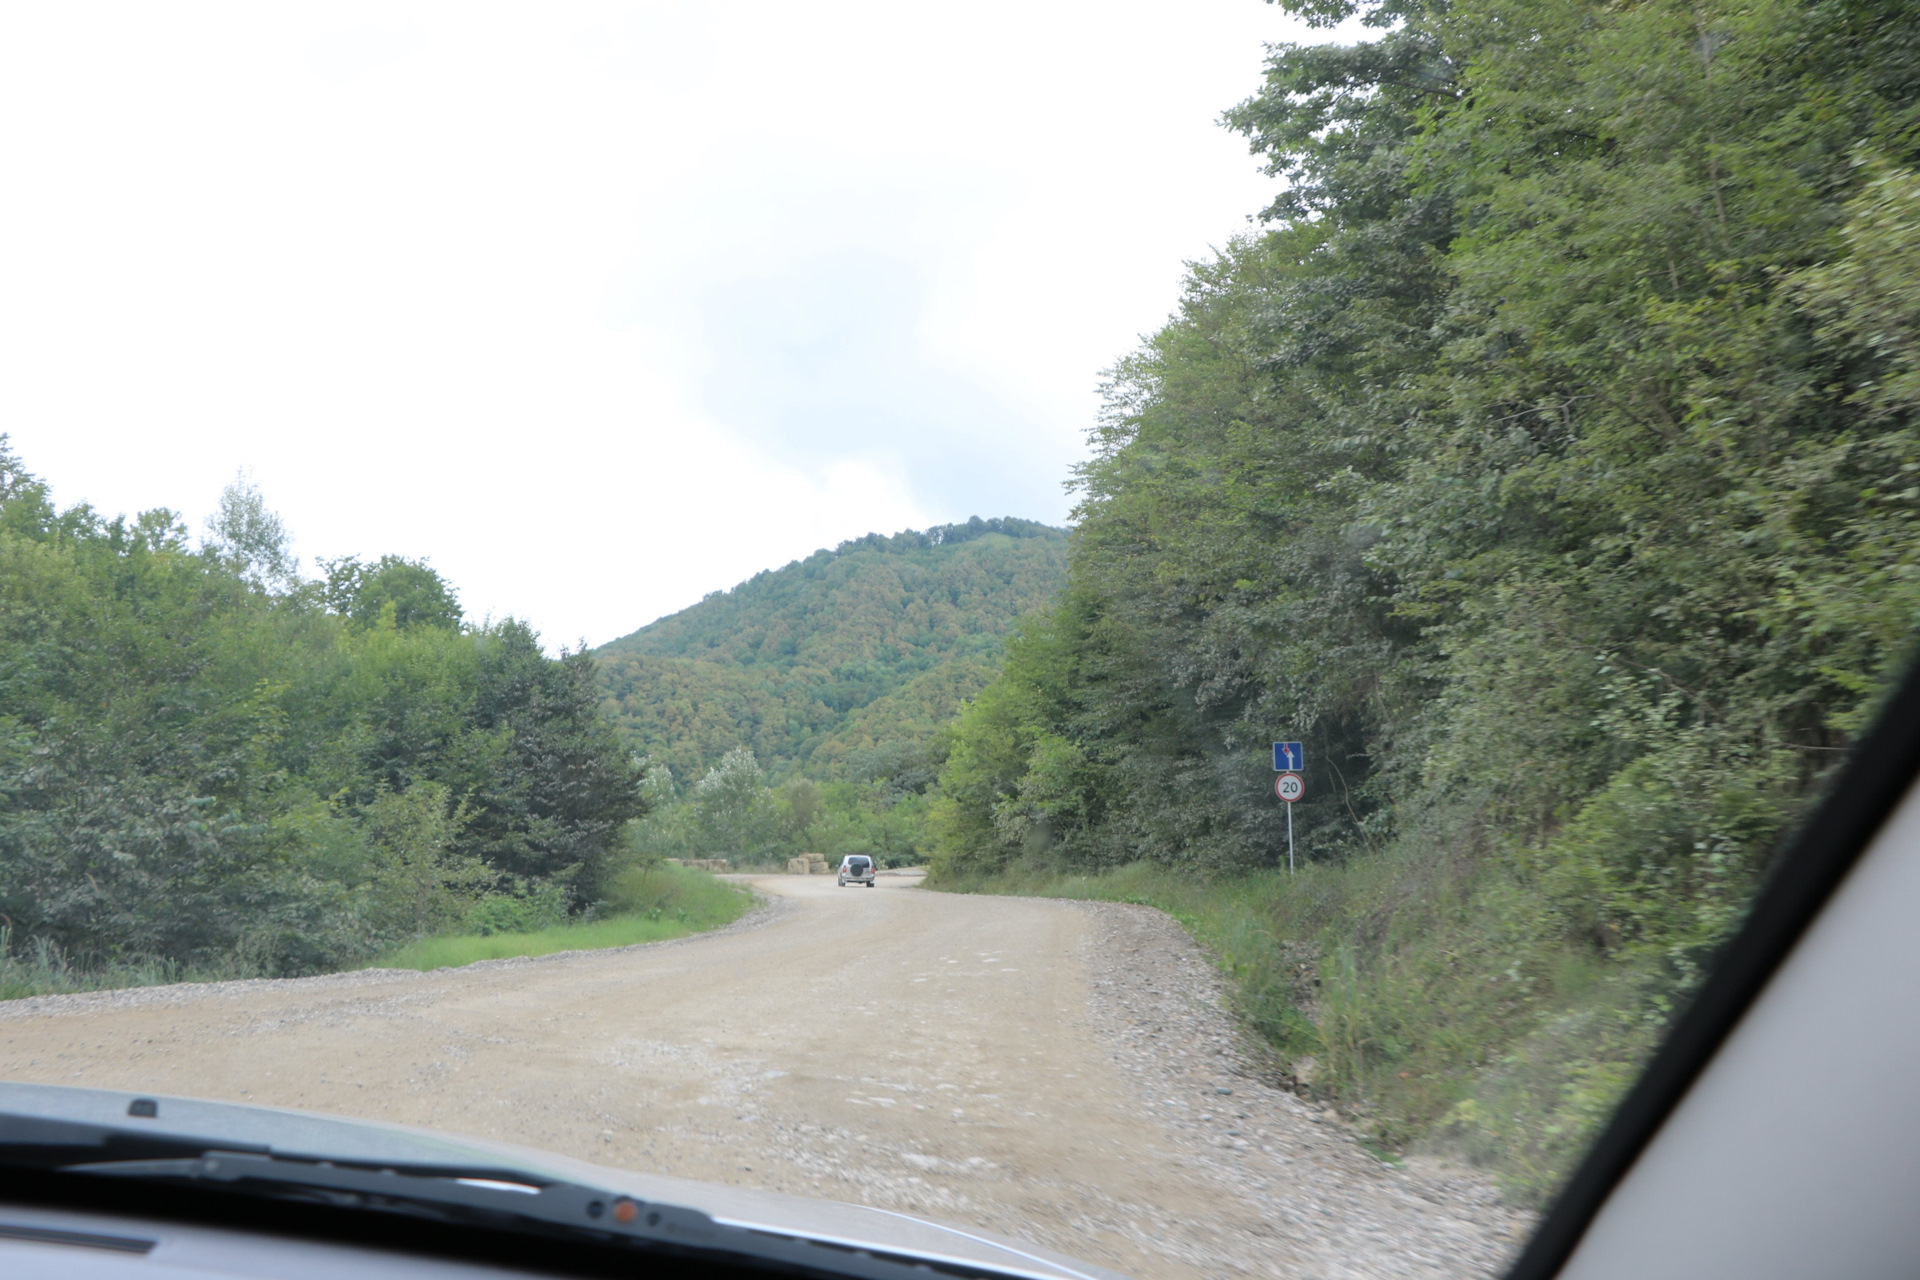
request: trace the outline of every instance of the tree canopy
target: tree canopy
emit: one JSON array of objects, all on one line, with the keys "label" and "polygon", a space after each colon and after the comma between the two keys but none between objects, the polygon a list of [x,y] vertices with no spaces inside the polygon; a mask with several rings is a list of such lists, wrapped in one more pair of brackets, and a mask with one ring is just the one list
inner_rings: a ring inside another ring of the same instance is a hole
[{"label": "tree canopy", "polygon": [[164,508],[110,521],[84,506],[61,509],[0,439],[0,918],[9,948],[46,947],[83,965],[150,963],[239,972],[292,973],[335,967],[422,932],[453,925],[482,897],[555,893],[581,910],[599,895],[620,827],[644,810],[636,768],[598,712],[594,665],[584,653],[549,658],[524,622],[465,626],[450,588],[427,566],[389,556],[372,565],[333,561],[323,583],[300,580],[281,524],[249,484],[231,486],[199,549]]},{"label": "tree canopy", "polygon": [[[1534,1127],[1510,1143],[1548,1181],[1740,914],[1769,856],[1908,658],[1920,613],[1920,436],[1917,432],[1920,28],[1907,4],[1826,0],[1600,5],[1581,0],[1403,0],[1377,5],[1301,0],[1284,6],[1326,24],[1359,15],[1376,33],[1355,45],[1275,47],[1262,91],[1226,115],[1285,185],[1258,231],[1192,268],[1178,313],[1114,370],[1080,494],[1066,590],[1011,643],[1004,673],[964,710],[942,778],[940,869],[958,879],[1024,863],[1096,868],[1144,859],[1216,874],[1273,866],[1286,847],[1266,753],[1272,739],[1307,741],[1307,797],[1293,813],[1304,855],[1327,867],[1375,867],[1345,922],[1317,942],[1369,991],[1378,1020],[1325,1083],[1381,1110],[1392,1141],[1448,1116]],[[1611,1083],[1583,1093],[1561,1074],[1562,1101],[1496,1113],[1471,1080],[1561,1015],[1584,1009],[1580,1068]],[[1554,985],[1590,962],[1621,978],[1600,998]],[[1278,1035],[1329,1055],[1329,1030],[1300,1016]],[[1390,1002],[1424,982],[1453,1024]]]}]

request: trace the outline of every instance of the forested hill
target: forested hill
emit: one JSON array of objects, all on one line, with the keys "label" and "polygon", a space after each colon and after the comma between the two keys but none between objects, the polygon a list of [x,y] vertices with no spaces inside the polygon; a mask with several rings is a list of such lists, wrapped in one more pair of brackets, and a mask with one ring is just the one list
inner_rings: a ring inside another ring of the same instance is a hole
[{"label": "forested hill", "polygon": [[966,523],[857,539],[769,571],[598,649],[605,713],[625,730],[636,750],[666,762],[679,778],[691,778],[735,746],[748,746],[776,778],[802,771],[821,778],[864,777],[912,766],[937,726],[987,681],[1015,618],[1049,601],[1064,583],[1067,532],[1017,518],[974,519]]}]

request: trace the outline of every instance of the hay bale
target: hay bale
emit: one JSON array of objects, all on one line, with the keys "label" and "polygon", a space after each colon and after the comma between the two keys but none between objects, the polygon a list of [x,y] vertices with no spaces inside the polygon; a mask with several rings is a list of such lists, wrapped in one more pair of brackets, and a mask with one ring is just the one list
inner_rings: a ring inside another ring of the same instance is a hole
[{"label": "hay bale", "polygon": [[805,875],[810,873],[810,863],[805,856],[789,859],[787,866],[788,874]]}]

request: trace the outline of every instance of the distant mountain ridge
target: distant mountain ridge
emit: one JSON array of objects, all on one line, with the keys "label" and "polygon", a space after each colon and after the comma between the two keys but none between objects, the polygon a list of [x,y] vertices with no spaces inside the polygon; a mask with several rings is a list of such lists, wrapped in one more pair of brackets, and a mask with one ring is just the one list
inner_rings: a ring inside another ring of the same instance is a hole
[{"label": "distant mountain ridge", "polygon": [[773,776],[865,777],[894,768],[918,753],[960,702],[983,687],[1017,618],[1051,599],[1065,579],[1067,531],[1018,518],[975,519],[896,535],[870,534],[756,576],[597,649],[604,709],[638,751],[663,760],[685,781],[736,745],[748,745]]}]

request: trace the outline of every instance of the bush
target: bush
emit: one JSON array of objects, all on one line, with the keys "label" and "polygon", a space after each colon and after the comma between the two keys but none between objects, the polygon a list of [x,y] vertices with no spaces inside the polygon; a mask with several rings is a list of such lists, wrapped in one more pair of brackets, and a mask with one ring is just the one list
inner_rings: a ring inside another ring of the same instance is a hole
[{"label": "bush", "polygon": [[740,901],[751,898],[746,892],[703,871],[667,863],[631,865],[615,877],[602,910],[609,915],[631,915],[682,920],[706,928],[735,918]]},{"label": "bush", "polygon": [[518,893],[493,893],[480,898],[465,914],[465,925],[468,931],[483,936],[498,934],[530,933],[562,925],[567,919],[567,893],[563,887],[551,881],[522,885]]},{"label": "bush", "polygon": [[[610,898],[599,904],[594,918],[567,924],[557,913],[552,924],[523,930],[500,929],[418,939],[383,955],[373,963],[378,967],[432,969],[469,964],[480,960],[551,954],[555,952],[627,946],[676,938],[729,924],[752,906],[752,894],[700,871],[668,864],[631,865],[612,879]],[[499,923],[512,919],[515,912],[537,913],[543,901],[552,903],[562,891],[553,885],[519,896],[500,895],[488,900]]]}]

